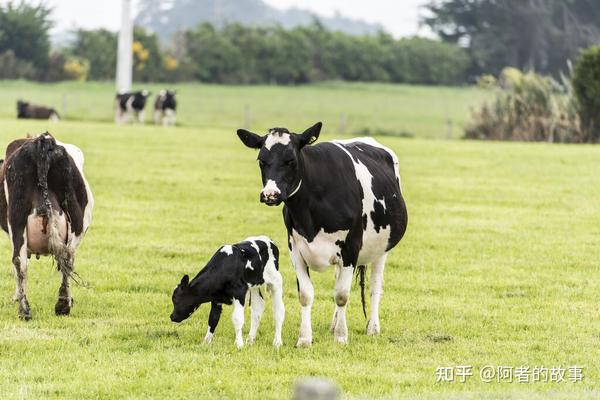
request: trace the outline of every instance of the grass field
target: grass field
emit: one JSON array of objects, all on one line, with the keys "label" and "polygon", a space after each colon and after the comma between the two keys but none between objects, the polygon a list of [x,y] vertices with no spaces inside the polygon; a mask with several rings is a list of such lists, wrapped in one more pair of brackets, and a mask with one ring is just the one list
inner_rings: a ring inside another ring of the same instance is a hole
[{"label": "grass field", "polygon": [[[344,119],[345,133],[349,134],[366,129],[391,133],[429,137],[444,138],[449,135],[448,121],[452,121],[452,137],[462,137],[462,126],[471,108],[492,94],[475,88],[453,88],[398,85],[325,83],[320,85],[290,87],[272,86],[226,86],[191,84],[170,85],[178,90],[179,110],[179,124],[190,127],[236,129],[245,123],[247,106],[251,128],[263,131],[274,126],[302,127],[311,125],[320,119],[331,132],[338,132]],[[83,84],[73,82],[43,85],[18,81],[0,82],[0,118],[14,118],[16,114],[16,100],[20,99],[55,107],[65,119],[104,121],[114,121],[114,85],[110,83],[93,83]],[[147,88],[155,94],[168,85],[149,84],[145,85],[138,84],[137,89]],[[149,111],[145,117],[150,122],[151,116]]]},{"label": "grass field", "polygon": [[[221,123],[210,124],[220,118],[203,110],[197,125],[163,129],[149,126],[116,127],[108,122],[63,122],[54,125],[0,118],[0,148],[22,133],[49,130],[61,140],[79,145],[86,153],[86,174],[96,197],[94,220],[76,259],[76,268],[90,288],[74,287],[75,306],[69,318],[53,316],[59,278],[49,258],[30,262],[29,298],[34,319],[26,323],[17,319],[17,305],[10,300],[14,289],[8,239],[0,241],[0,390],[0,398],[155,399],[288,398],[297,376],[323,376],[337,381],[347,398],[527,399],[531,398],[599,398],[600,315],[600,202],[599,147],[389,138],[377,138],[399,154],[403,184],[409,212],[409,227],[405,238],[387,260],[385,292],[381,309],[382,335],[367,338],[357,288],[353,288],[348,314],[350,345],[336,346],[328,329],[333,307],[333,273],[312,274],[316,292],[313,310],[314,347],[307,349],[294,349],[300,319],[295,280],[287,252],[281,210],[258,204],[260,181],[255,153],[243,147],[228,125],[236,125],[232,106]],[[268,234],[283,248],[281,261],[287,310],[282,349],[272,349],[273,320],[266,311],[256,345],[237,351],[229,317],[232,308],[226,308],[212,347],[201,345],[207,322],[208,307],[201,307],[192,318],[178,326],[169,321],[171,291],[184,273],[196,274],[220,244],[234,242],[252,234]],[[584,381],[576,383],[484,383],[478,375],[485,366],[582,366]],[[473,376],[464,383],[436,383],[436,367],[473,365]],[[316,107],[305,114],[289,109],[286,114],[268,113],[279,125],[291,115],[289,127],[298,130],[319,117]],[[285,93],[285,89],[251,88],[256,99],[270,91]],[[321,141],[336,137],[335,128],[326,126]],[[417,136],[437,136],[434,122]],[[372,121],[379,119],[379,109],[364,110]],[[207,91],[226,93],[234,88],[206,87]],[[37,88],[40,98],[52,94],[48,87]],[[292,89],[316,94],[326,88]],[[468,98],[474,91],[469,89],[455,97]],[[2,97],[1,115],[10,113]],[[257,127],[276,125],[265,118]],[[363,88],[377,93],[377,87]]]}]

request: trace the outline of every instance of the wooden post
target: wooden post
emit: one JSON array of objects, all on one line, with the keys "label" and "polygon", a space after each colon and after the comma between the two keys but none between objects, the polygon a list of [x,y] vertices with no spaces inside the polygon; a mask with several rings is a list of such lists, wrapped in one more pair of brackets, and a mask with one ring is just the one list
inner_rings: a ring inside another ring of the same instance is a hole
[{"label": "wooden post", "polygon": [[344,135],[346,132],[347,119],[346,114],[341,114],[340,117],[340,121],[338,129],[338,133],[342,135]]}]

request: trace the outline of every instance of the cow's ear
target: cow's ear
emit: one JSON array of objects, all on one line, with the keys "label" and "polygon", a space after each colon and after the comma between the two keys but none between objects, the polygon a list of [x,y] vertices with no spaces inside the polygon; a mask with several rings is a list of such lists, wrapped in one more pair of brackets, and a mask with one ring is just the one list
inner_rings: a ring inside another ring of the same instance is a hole
[{"label": "cow's ear", "polygon": [[183,289],[183,287],[187,287],[189,284],[189,277],[186,273],[181,280],[180,285]]},{"label": "cow's ear", "polygon": [[264,141],[264,137],[248,131],[244,129],[238,129],[237,134],[240,139],[247,147],[256,149],[260,149],[263,145]]},{"label": "cow's ear", "polygon": [[314,125],[303,132],[300,136],[300,147],[302,147],[314,143],[318,138],[319,137],[322,126],[322,122],[319,122]]}]

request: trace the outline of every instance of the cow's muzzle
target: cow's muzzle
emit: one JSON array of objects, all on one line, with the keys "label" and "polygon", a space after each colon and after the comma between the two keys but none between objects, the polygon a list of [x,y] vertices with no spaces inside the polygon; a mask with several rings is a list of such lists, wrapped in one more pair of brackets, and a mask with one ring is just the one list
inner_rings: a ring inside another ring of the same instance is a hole
[{"label": "cow's muzzle", "polygon": [[280,204],[283,200],[281,193],[272,193],[266,194],[265,192],[261,192],[260,197],[260,202],[265,204],[269,206],[275,206]]}]

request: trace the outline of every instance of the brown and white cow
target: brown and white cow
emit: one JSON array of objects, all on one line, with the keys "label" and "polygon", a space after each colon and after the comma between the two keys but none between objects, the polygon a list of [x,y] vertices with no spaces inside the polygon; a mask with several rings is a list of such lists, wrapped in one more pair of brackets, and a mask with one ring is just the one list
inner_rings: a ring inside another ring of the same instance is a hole
[{"label": "brown and white cow", "polygon": [[74,272],[74,256],[91,222],[94,201],[90,188],[83,174],[84,157],[82,151],[74,145],[62,143],[46,132],[34,138],[17,139],[7,146],[5,161],[0,160],[0,226],[9,236],[13,247],[12,259],[16,281],[14,300],[19,303],[19,317],[25,320],[32,318],[27,298],[27,274],[28,260],[32,254],[53,256],[62,275],[62,280],[55,309],[56,315],[66,315],[70,313],[73,301],[68,283]]}]

